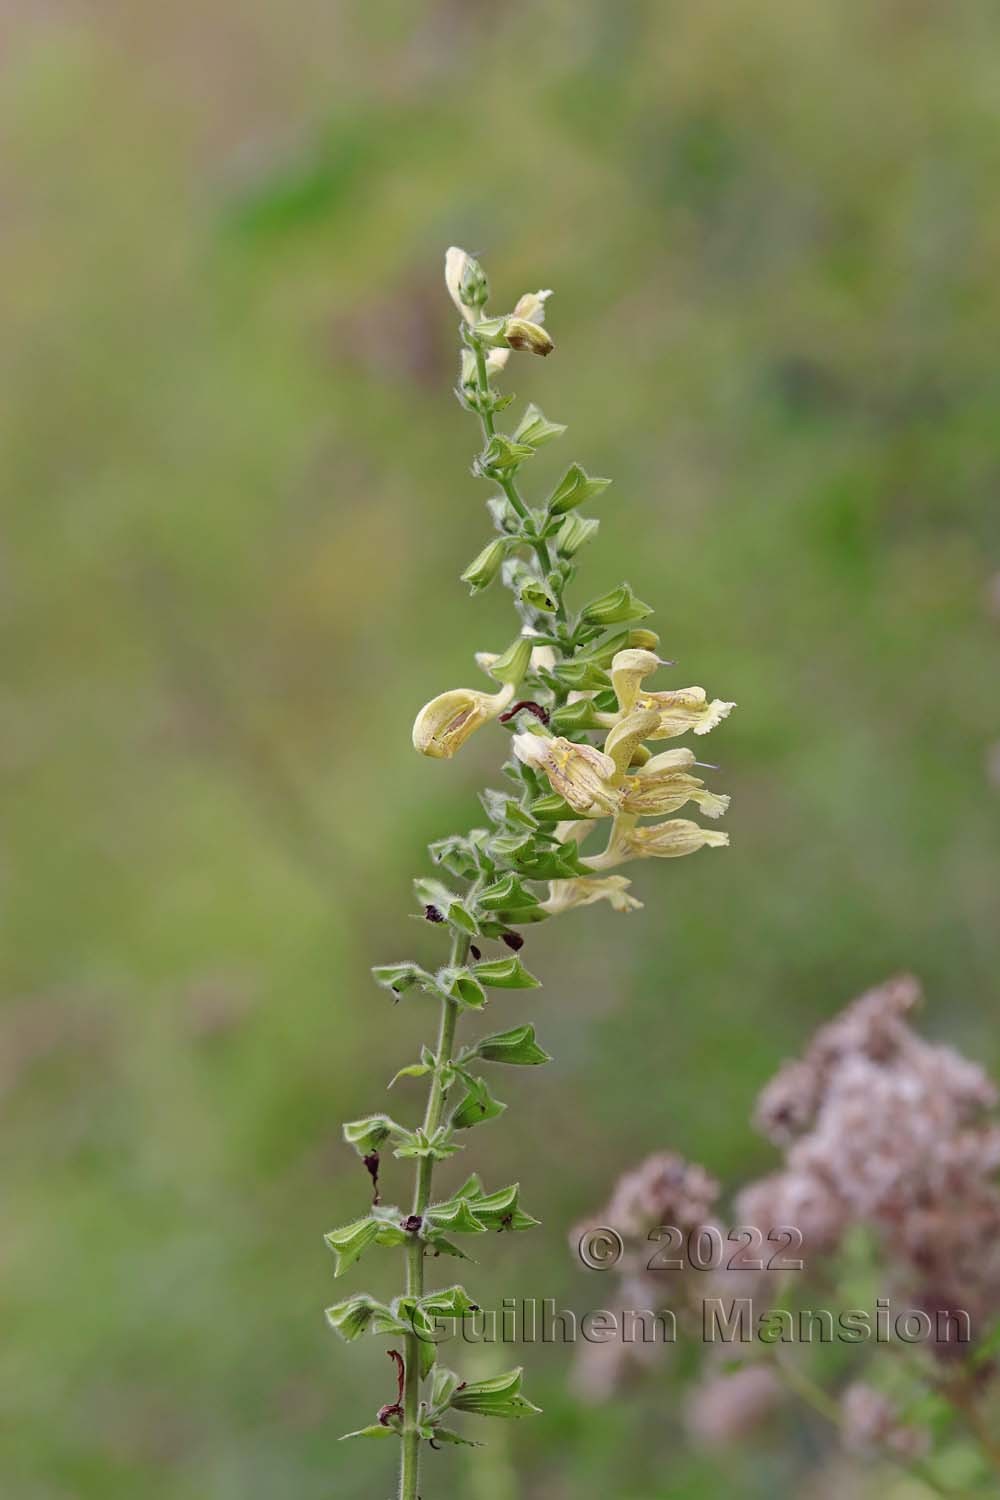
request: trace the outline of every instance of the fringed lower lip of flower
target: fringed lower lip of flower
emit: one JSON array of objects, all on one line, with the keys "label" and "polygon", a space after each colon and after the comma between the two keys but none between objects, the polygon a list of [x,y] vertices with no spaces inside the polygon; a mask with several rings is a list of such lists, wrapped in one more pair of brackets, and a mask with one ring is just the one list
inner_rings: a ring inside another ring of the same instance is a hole
[{"label": "fringed lower lip of flower", "polygon": [[544,771],[554,792],[561,796],[575,811],[583,814],[610,815],[620,807],[623,793],[611,783],[618,770],[611,756],[588,744],[577,743],[561,737],[551,737],[524,732],[513,737],[513,747],[518,759],[533,769]]},{"label": "fringed lower lip of flower", "polygon": [[623,784],[625,792],[623,807],[624,812],[645,815],[662,815],[676,811],[690,801],[696,803],[709,818],[720,818],[729,807],[730,797],[710,791],[699,777],[690,774],[690,768],[697,763],[691,750],[684,748],[664,752],[652,758],[632,775],[626,777]]},{"label": "fringed lower lip of flower", "polygon": [[[698,735],[707,734],[727,717],[737,704],[717,699],[708,701],[706,691],[698,685],[689,688],[646,694],[638,693],[632,710],[655,710],[658,716],[657,726],[645,738],[652,740],[675,737],[691,731]],[[600,724],[611,727],[620,721],[620,715],[598,714],[597,719]]]},{"label": "fringed lower lip of flower", "polygon": [[615,912],[626,912],[641,909],[643,903],[628,893],[631,880],[622,876],[596,876],[549,882],[549,898],[540,907],[551,915],[556,915],[577,907],[590,905],[602,900],[607,900]]},{"label": "fringed lower lip of flower", "polygon": [[671,819],[655,824],[638,826],[635,814],[624,814],[615,819],[607,847],[598,856],[584,857],[582,862],[592,870],[599,871],[609,869],[636,858],[672,858],[691,854],[704,847],[726,847],[729,842],[728,833],[707,829],[691,821],[683,819]]},{"label": "fringed lower lip of flower", "polygon": [[517,689],[512,682],[494,694],[472,689],[459,688],[444,692],[428,702],[417,715],[412,732],[413,745],[421,753],[433,758],[450,758],[481,725],[499,716],[512,700]]}]

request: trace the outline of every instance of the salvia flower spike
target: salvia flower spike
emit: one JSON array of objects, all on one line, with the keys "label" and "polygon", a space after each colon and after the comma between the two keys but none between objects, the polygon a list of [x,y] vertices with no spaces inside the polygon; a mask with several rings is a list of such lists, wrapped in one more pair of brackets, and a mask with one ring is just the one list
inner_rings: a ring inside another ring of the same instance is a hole
[{"label": "salvia flower spike", "polygon": [[[601,901],[622,914],[641,907],[625,876],[606,872],[636,858],[671,858],[728,842],[726,833],[687,820],[661,818],[689,803],[716,820],[729,804],[693,774],[694,754],[683,747],[653,755],[645,742],[709,732],[734,706],[697,688],[650,690],[645,681],[672,664],[657,655],[658,635],[637,623],[652,612],[624,581],[573,607],[568,600],[583,543],[595,537],[599,522],[578,510],[610,485],[573,462],[548,498],[529,508],[519,477],[538,449],[566,432],[531,403],[508,434],[497,427],[497,416],[513,400],[492,386],[515,354],[549,355],[556,345],[545,323],[550,290],[524,293],[508,314],[488,315],[489,283],[477,258],[454,246],[446,254],[445,286],[461,318],[458,399],[478,419],[483,444],[471,468],[491,486],[486,506],[495,530],[461,576],[474,595],[498,581],[510,590],[518,620],[516,634],[504,649],[476,652],[476,665],[493,679],[495,689],[454,687],[436,693],[417,714],[412,735],[415,750],[432,759],[450,760],[479,729],[502,738],[502,785],[481,793],[490,826],[436,840],[430,851],[438,872],[414,883],[423,932],[447,935],[449,951],[436,969],[405,958],[375,967],[374,977],[395,1002],[430,1000],[438,1009],[437,1039],[394,1073],[395,1095],[421,1081],[427,1090],[422,1122],[412,1127],[380,1112],[344,1125],[344,1139],[361,1158],[355,1218],[326,1237],[337,1277],[365,1255],[396,1249],[405,1260],[405,1290],[388,1304],[359,1292],[327,1309],[330,1325],[348,1342],[369,1333],[390,1338],[400,1378],[400,1393],[349,1436],[397,1440],[400,1453],[399,1500],[431,1500],[419,1478],[422,1447],[471,1441],[450,1428],[456,1414],[511,1419],[539,1410],[521,1392],[521,1369],[471,1383],[445,1365],[442,1334],[476,1305],[460,1284],[432,1291],[424,1284],[427,1256],[467,1257],[463,1237],[526,1230],[539,1222],[520,1206],[517,1184],[487,1192],[475,1173],[446,1198],[433,1197],[435,1167],[465,1147],[469,1132],[504,1112],[481,1068],[496,1064],[534,1067],[551,1061],[530,1024],[507,1026],[458,1045],[458,1023],[496,1003],[503,1012],[506,990],[535,988],[539,983],[521,957],[535,923]],[[389,1158],[411,1163],[412,1187],[405,1208],[391,1204]]]}]

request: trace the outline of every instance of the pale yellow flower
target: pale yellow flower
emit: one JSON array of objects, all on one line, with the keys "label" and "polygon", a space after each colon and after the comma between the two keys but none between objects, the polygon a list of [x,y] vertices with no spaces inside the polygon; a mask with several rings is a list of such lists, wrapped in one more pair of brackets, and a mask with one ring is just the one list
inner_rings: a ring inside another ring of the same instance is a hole
[{"label": "pale yellow flower", "polygon": [[635,709],[654,709],[658,715],[658,723],[654,731],[645,737],[652,740],[675,737],[692,730],[697,735],[706,734],[724,720],[736,705],[732,702],[715,699],[709,702],[704,689],[699,686],[673,691],[643,694],[639,693],[635,700]]},{"label": "pale yellow flower", "polygon": [[508,684],[495,694],[463,688],[446,691],[428,702],[417,715],[412,732],[413,746],[421,753],[433,758],[450,758],[480,725],[496,717],[510,704],[516,690],[514,684]]},{"label": "pale yellow flower", "polygon": [[455,305],[467,323],[473,325],[480,320],[482,303],[485,293],[485,278],[477,261],[467,252],[459,247],[453,246],[447,250],[445,260],[445,279],[447,289]]},{"label": "pale yellow flower", "polygon": [[694,852],[703,847],[723,847],[729,844],[728,833],[706,829],[691,821],[680,819],[671,819],[651,825],[637,826],[637,816],[627,813],[618,817],[613,824],[608,846],[600,854],[584,858],[583,862],[591,869],[597,871],[608,869],[637,858],[657,858],[680,857]]},{"label": "pale yellow flower", "polygon": [[585,877],[549,882],[549,898],[540,904],[541,908],[551,914],[558,914],[576,907],[590,905],[606,898],[615,911],[626,912],[642,908],[642,902],[626,893],[631,882],[625,877],[619,876]]},{"label": "pale yellow flower", "polygon": [[697,803],[705,815],[712,818],[720,818],[729,806],[730,797],[709,791],[698,777],[688,773],[695,762],[694,752],[685,748],[665,752],[653,757],[624,781],[625,797],[622,810],[641,815],[662,815],[676,811],[688,801]]},{"label": "pale yellow flower", "polygon": [[[552,294],[551,288],[523,294],[516,304],[513,313],[514,318],[526,321],[534,325],[543,325],[545,316],[545,302]],[[510,348],[500,348],[489,351],[486,362],[488,373],[498,372],[506,366],[511,352]]]},{"label": "pale yellow flower", "polygon": [[513,747],[516,755],[523,763],[545,773],[553,790],[577,812],[599,816],[613,813],[621,803],[622,793],[610,783],[616,772],[615,762],[610,757],[589,744],[579,744],[561,737],[552,737],[525,732],[514,736]]}]

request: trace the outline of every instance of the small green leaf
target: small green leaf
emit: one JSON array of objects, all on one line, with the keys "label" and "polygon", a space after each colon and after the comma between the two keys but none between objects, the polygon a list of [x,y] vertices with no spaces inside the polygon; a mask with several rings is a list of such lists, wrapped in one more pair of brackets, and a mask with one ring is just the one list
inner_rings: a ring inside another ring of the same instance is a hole
[{"label": "small green leaf", "polygon": [[568,469],[548,501],[548,512],[553,515],[562,515],[600,493],[610,485],[610,479],[588,476],[585,470],[578,464],[574,463]]},{"label": "small green leaf", "polygon": [[463,1437],[448,1428],[438,1426],[433,1429],[433,1442],[474,1447],[482,1446],[482,1444]]},{"label": "small green leaf", "polygon": [[400,1436],[397,1428],[376,1423],[355,1431],[344,1434],[338,1441],[344,1441],[357,1438],[382,1438],[395,1435]]},{"label": "small green leaf", "polygon": [[481,1009],[486,1002],[486,996],[481,984],[469,968],[462,966],[444,968],[438,972],[437,981],[443,994],[456,1001],[464,1008]]},{"label": "small green leaf", "polygon": [[515,954],[510,957],[476,964],[472,969],[472,973],[480,984],[492,987],[505,988],[531,988],[540,987],[540,981],[527,970]]},{"label": "small green leaf", "polygon": [[533,1025],[526,1024],[482,1038],[475,1046],[473,1054],[487,1061],[524,1066],[539,1065],[551,1061],[551,1057],[537,1044]]},{"label": "small green leaf", "polygon": [[586,698],[561,706],[552,713],[550,723],[553,731],[561,735],[571,735],[591,728],[598,727],[593,700]]},{"label": "small green leaf", "polygon": [[425,1076],[432,1071],[431,1067],[423,1063],[415,1063],[399,1069],[387,1085],[387,1089],[391,1089],[398,1080],[404,1077],[419,1078]]},{"label": "small green leaf", "polygon": [[507,872],[499,879],[481,891],[477,899],[478,906],[484,911],[502,911],[513,907],[521,909],[539,904],[538,897],[526,888],[513,872]]},{"label": "small green leaf", "polygon": [[377,1221],[371,1216],[328,1233],[323,1238],[335,1257],[334,1276],[338,1277],[355,1262],[368,1247],[375,1242],[379,1227]]},{"label": "small green leaf", "polygon": [[450,1408],[483,1416],[505,1418],[518,1418],[540,1410],[520,1394],[523,1370],[519,1368],[491,1379],[468,1383],[452,1395]]},{"label": "small green leaf", "polygon": [[531,804],[532,813],[542,822],[556,822],[574,819],[583,819],[587,817],[587,813],[582,813],[575,810],[557,794],[551,793],[534,800]]},{"label": "small green leaf", "polygon": [[451,1124],[454,1129],[466,1129],[496,1117],[508,1107],[493,1097],[485,1081],[464,1075],[467,1079],[467,1092],[451,1118]]},{"label": "small green leaf", "polygon": [[560,684],[574,691],[597,691],[611,687],[610,678],[606,672],[591,660],[583,659],[554,665],[552,674]]}]

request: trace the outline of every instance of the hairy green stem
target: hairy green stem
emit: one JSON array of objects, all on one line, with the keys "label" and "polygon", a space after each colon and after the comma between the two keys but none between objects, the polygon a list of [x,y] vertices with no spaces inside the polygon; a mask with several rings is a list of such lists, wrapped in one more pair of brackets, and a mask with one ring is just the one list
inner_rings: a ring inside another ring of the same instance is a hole
[{"label": "hairy green stem", "polygon": [[[551,559],[545,539],[535,535],[529,510],[512,478],[501,475],[499,482],[514,510],[526,525],[526,538],[536,553],[540,564],[547,576],[551,570]],[[489,382],[485,352],[482,346],[473,336],[473,345],[475,353],[479,393],[481,400],[479,411],[480,418],[487,441],[495,435],[495,425],[489,403]],[[556,618],[563,627],[567,624],[567,617],[561,592],[557,600]],[[564,639],[564,632],[560,632],[560,639]]]},{"label": "hairy green stem", "polygon": [[[399,1500],[417,1500],[420,1462],[420,1438],[418,1428],[420,1393],[420,1341],[416,1332],[412,1330],[405,1337],[404,1412],[399,1493]],[[442,1002],[435,1067],[424,1118],[424,1131],[429,1137],[440,1126],[444,1103],[443,1070],[452,1060],[459,1005],[449,999]],[[408,1296],[418,1297],[424,1294],[423,1244],[416,1233],[407,1247],[406,1272],[406,1291]],[[433,1157],[420,1157],[418,1162],[411,1213],[422,1217],[430,1200],[433,1172]],[[453,935],[449,963],[454,966],[464,964],[471,940],[457,931]]]}]

